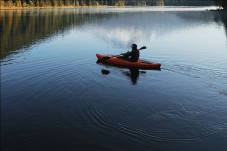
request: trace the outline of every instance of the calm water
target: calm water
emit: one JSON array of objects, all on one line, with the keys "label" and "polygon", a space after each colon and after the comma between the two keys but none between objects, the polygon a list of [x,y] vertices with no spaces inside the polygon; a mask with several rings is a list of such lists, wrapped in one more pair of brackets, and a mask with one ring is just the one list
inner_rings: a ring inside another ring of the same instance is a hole
[{"label": "calm water", "polygon": [[[207,8],[148,7],[150,8],[86,9],[60,9],[12,11],[1,11],[0,28],[1,36],[1,133],[2,147],[3,151],[84,150],[128,150],[193,151],[203,150],[212,151],[226,151],[227,132],[227,12],[221,12],[203,11]],[[137,43],[139,47],[146,45],[147,50],[141,50],[141,59],[162,63],[161,71],[151,70],[140,70],[136,76],[127,69],[108,66],[96,63],[96,53],[107,54],[117,54],[128,51],[132,43]],[[109,75],[101,74],[103,69],[110,71]]]}]

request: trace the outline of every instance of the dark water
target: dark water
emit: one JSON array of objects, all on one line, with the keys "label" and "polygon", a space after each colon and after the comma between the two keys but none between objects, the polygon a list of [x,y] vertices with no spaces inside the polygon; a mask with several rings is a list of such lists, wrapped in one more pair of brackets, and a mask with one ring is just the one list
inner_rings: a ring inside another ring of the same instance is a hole
[{"label": "dark water", "polygon": [[[203,11],[207,8],[199,8],[149,7],[150,8],[86,9],[71,9],[8,11],[1,11],[0,27],[1,35],[1,146],[3,151],[77,150],[125,150],[196,151],[200,150],[215,151],[226,151],[227,145],[227,35],[226,12],[219,12]],[[137,75],[131,76],[130,70],[126,69],[97,64],[96,53],[107,54],[117,54],[128,51],[131,43],[137,43],[139,47],[146,45],[147,50],[141,50],[141,59],[162,63],[161,71],[151,70],[140,70]],[[101,73],[103,69],[111,72],[106,75]]]}]

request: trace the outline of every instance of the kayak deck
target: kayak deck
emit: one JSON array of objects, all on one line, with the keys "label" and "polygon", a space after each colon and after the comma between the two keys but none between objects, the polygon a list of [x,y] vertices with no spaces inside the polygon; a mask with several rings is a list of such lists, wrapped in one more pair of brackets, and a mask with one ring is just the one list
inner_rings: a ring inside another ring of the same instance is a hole
[{"label": "kayak deck", "polygon": [[153,62],[151,62],[140,60],[134,62],[126,60],[125,59],[121,57],[111,56],[106,55],[96,54],[96,56],[100,62],[106,63],[112,65],[124,67],[130,68],[147,69],[160,69],[161,65],[161,64]]}]

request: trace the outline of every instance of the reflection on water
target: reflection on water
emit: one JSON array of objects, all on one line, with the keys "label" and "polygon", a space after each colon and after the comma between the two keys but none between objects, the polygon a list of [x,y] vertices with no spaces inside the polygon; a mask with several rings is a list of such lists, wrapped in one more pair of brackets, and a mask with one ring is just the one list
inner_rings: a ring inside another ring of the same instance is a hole
[{"label": "reflection on water", "polygon": [[[140,76],[140,75],[144,75],[146,72],[145,70],[141,70],[136,68],[126,68],[118,66],[115,66],[116,68],[123,69],[121,70],[122,74],[123,75],[130,79],[132,84],[135,85],[136,85],[138,80]],[[96,63],[100,65],[105,66],[109,68],[113,67],[115,67],[108,64],[106,64],[106,63],[99,60],[98,59]],[[101,69],[101,73],[104,75],[108,75],[112,72],[110,70],[106,69]],[[149,69],[152,70],[161,71],[161,69]]]},{"label": "reflection on water", "polygon": [[[227,63],[227,43],[225,31],[226,27],[226,12],[218,12],[195,10],[189,9],[166,7],[159,8],[141,8],[79,9],[5,11],[1,11],[1,35],[1,90],[1,106],[2,150],[29,150],[33,151],[52,150],[131,150],[139,151],[146,150],[180,151],[184,150],[191,151],[203,150],[210,151],[226,151],[227,107],[226,97],[227,93],[227,73],[226,69]],[[162,71],[145,70],[147,71],[124,69],[97,65],[95,54],[119,54],[127,51],[130,45],[135,42],[141,46],[146,44],[147,50],[141,50],[140,59],[162,63]],[[10,55],[17,53],[21,56]]]},{"label": "reflection on water", "polygon": [[[1,24],[0,28],[1,34],[1,58],[3,58],[10,54],[14,51],[24,47],[28,47],[37,43],[41,41],[59,33],[64,33],[64,31],[69,29],[75,26],[79,27],[86,22],[92,22],[92,18],[96,18],[94,16],[90,16],[85,14],[91,12],[91,10],[85,9],[64,9],[60,10],[56,9],[41,10],[27,10],[5,11],[1,11],[0,14],[1,18],[0,22]],[[102,16],[99,17],[102,18]]]},{"label": "reflection on water", "polygon": [[[204,21],[204,23],[216,21],[219,24],[223,24],[224,27],[227,28],[226,12],[200,13],[200,12],[191,14],[182,12],[175,15],[169,16],[162,15],[161,11],[164,9],[150,8],[113,9],[106,10],[108,9],[63,9],[59,10],[55,9],[45,10],[27,10],[5,11],[1,11],[0,14],[1,18],[0,23],[0,27],[1,35],[0,33],[1,45],[1,58],[4,58],[19,49],[29,47],[59,33],[63,33],[67,30],[74,28],[79,28],[83,25],[90,24],[94,24],[91,26],[92,30],[96,30],[97,32],[106,33],[105,38],[110,41],[111,40],[122,42],[129,43],[135,42],[135,38],[139,40],[143,37],[150,38],[156,34],[160,34],[165,33],[170,31],[177,26],[178,30],[181,28],[186,28],[189,26],[187,20],[198,20],[198,22]],[[129,15],[130,19],[130,22],[124,22],[124,17],[128,15],[123,13],[126,9],[129,12],[134,10],[141,11],[141,13]],[[169,22],[167,21],[176,18],[180,17],[186,21],[185,24],[178,24],[178,22]],[[152,21],[147,19],[150,14],[146,11],[154,11]],[[154,33],[159,29],[165,29],[164,26],[167,26],[166,30],[161,31],[161,33]],[[144,28],[141,24],[145,25],[147,31],[146,33],[142,32]],[[98,27],[96,26],[100,21],[104,24]],[[163,24],[159,24],[164,21],[170,25]],[[117,28],[113,28],[112,29],[113,25],[117,25]],[[114,13],[107,13],[109,12],[116,12]],[[159,19],[161,14],[161,20]],[[170,9],[177,10],[172,8]],[[160,11],[159,13],[156,11]]]},{"label": "reflection on water", "polygon": [[147,72],[143,71],[139,71],[139,69],[129,69],[129,71],[122,71],[123,75],[124,75],[130,78],[133,85],[137,84],[137,80],[138,80],[140,74],[143,74]]},{"label": "reflection on water", "polygon": [[215,21],[218,23],[223,23],[223,24],[225,31],[227,37],[227,11],[223,12],[224,13],[220,12],[219,12],[217,16],[215,16]]},{"label": "reflection on water", "polygon": [[[125,71],[126,70],[122,70],[122,74],[129,78],[130,78],[131,81],[133,85],[136,85],[137,84],[137,80],[138,80],[140,74],[144,74],[147,72],[145,71],[141,71],[138,69],[128,69]],[[103,75],[107,75],[110,74],[110,71],[106,69],[102,69],[101,72]]]}]

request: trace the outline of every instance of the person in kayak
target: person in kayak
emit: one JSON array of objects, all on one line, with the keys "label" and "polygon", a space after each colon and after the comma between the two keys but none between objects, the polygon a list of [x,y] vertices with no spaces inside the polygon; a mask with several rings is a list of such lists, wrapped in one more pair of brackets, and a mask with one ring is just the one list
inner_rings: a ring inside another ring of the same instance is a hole
[{"label": "person in kayak", "polygon": [[132,49],[129,53],[129,51],[126,53],[122,54],[123,56],[123,58],[125,58],[130,61],[134,61],[133,62],[138,60],[140,55],[140,53],[138,49],[137,50],[137,45],[136,44],[132,44],[131,47]]}]

